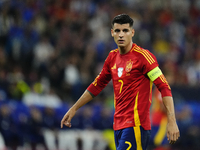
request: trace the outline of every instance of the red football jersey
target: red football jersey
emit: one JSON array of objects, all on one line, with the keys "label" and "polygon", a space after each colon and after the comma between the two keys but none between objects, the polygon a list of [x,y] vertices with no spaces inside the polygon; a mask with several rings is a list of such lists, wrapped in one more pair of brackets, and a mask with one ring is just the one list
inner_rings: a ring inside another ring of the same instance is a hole
[{"label": "red football jersey", "polygon": [[146,74],[153,69],[158,66],[157,60],[154,55],[147,50],[141,48],[134,43],[132,47],[128,53],[124,54],[120,54],[118,49],[111,51],[106,59],[102,70],[91,85],[86,89],[94,95],[98,95],[101,91],[108,83],[112,79],[114,91],[114,100],[115,110],[113,128],[115,130],[117,130],[129,127],[138,126],[142,126],[146,130],[151,130],[150,117],[150,108],[152,97],[152,87],[153,83]]}]

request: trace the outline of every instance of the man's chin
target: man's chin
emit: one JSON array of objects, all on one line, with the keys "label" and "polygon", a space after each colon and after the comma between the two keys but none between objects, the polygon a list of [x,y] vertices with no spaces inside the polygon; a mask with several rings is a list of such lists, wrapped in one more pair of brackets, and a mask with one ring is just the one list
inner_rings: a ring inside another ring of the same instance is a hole
[{"label": "man's chin", "polygon": [[125,44],[123,43],[118,43],[118,47],[125,47]]}]

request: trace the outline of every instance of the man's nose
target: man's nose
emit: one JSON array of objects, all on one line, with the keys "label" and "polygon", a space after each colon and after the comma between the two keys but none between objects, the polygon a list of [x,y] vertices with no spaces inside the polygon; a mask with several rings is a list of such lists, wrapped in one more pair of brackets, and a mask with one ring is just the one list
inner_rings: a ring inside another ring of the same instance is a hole
[{"label": "man's nose", "polygon": [[122,31],[119,33],[119,37],[123,37],[124,33]]}]

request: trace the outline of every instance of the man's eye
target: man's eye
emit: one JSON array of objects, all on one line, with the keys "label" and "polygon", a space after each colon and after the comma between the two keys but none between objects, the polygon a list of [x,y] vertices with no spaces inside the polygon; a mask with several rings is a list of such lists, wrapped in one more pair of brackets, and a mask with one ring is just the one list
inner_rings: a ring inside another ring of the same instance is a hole
[{"label": "man's eye", "polygon": [[122,31],[127,32],[130,30],[126,29]]}]

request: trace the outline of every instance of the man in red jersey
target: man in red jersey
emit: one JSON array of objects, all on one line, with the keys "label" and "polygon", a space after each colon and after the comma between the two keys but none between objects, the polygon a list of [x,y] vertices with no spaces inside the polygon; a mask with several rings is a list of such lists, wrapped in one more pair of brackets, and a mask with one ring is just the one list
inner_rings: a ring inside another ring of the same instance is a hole
[{"label": "man in red jersey", "polygon": [[176,142],[180,135],[175,116],[173,100],[170,87],[160,69],[159,69],[157,61],[154,55],[148,51],[138,46],[132,41],[132,37],[134,36],[133,21],[127,14],[120,14],[112,19],[112,25],[111,34],[118,47],[117,49],[110,51],[108,56],[100,73],[74,105],[72,106],[64,116],[61,122],[61,129],[65,125],[71,128],[71,120],[78,109],[90,101],[101,92],[111,79],[113,80],[115,110],[113,126],[115,137],[116,150],[146,150],[147,146],[149,142],[151,126],[150,119],[150,108],[152,97],[152,88],[153,82],[162,94],[162,100],[165,106],[168,120],[167,133],[167,137],[171,145]]}]

